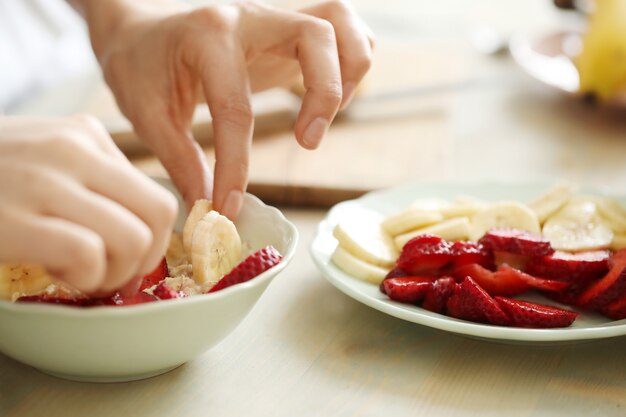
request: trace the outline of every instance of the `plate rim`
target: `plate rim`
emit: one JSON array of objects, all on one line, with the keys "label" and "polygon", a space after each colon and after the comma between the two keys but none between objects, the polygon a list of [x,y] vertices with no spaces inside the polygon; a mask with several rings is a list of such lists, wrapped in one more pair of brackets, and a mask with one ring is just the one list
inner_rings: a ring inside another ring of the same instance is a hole
[{"label": "plate rim", "polygon": [[[367,283],[349,275],[333,265],[329,258],[317,249],[322,240],[332,235],[332,224],[330,220],[344,207],[365,201],[378,200],[388,194],[410,189],[435,186],[448,187],[470,186],[483,188],[499,186],[546,188],[557,183],[553,180],[538,180],[529,181],[491,180],[463,180],[415,181],[392,187],[372,191],[358,198],[344,201],[333,206],[318,224],[315,234],[309,245],[309,253],[314,263],[326,280],[343,293],[369,307],[394,317],[421,325],[467,337],[475,337],[492,341],[529,342],[560,342],[594,340],[617,337],[626,335],[626,319],[610,322],[612,324],[579,328],[537,329],[517,328],[474,323],[450,317],[424,310],[417,306],[406,306],[401,303],[390,300],[377,299],[356,289],[348,283],[350,279],[358,283]],[[604,195],[624,199],[626,195],[618,196],[622,193],[613,187],[595,186],[581,184],[580,188]],[[427,197],[439,197],[434,195]],[[419,309],[424,311],[414,311]]]}]

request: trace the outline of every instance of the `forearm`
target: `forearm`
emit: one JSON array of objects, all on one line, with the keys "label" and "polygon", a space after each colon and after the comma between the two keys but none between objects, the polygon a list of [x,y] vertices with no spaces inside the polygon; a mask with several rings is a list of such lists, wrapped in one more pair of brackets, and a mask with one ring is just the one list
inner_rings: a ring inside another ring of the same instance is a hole
[{"label": "forearm", "polygon": [[69,4],[84,18],[89,28],[89,32],[92,46],[95,53],[99,60],[106,49],[107,42],[121,29],[127,24],[147,17],[178,12],[186,10],[186,5],[176,0],[68,0]]}]

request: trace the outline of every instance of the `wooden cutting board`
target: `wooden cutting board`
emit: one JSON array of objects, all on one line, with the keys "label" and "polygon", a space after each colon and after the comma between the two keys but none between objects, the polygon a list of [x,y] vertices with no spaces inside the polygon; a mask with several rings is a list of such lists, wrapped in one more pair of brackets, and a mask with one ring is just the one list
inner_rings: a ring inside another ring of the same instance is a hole
[{"label": "wooden cutting board", "polygon": [[[451,99],[456,87],[463,88],[468,83],[467,70],[468,55],[465,46],[456,41],[430,41],[421,43],[382,43],[377,47],[372,68],[350,110],[339,115],[319,149],[313,152],[300,148],[293,137],[292,128],[298,104],[293,95],[284,91],[271,91],[255,98],[256,128],[252,151],[249,190],[265,201],[273,204],[327,207],[340,201],[358,196],[365,192],[417,179],[432,179],[446,177],[451,171],[449,154],[450,140],[447,121]],[[143,146],[114,111],[102,118],[118,144],[138,167],[150,175],[167,175],[157,158],[145,154]],[[195,130],[198,140],[204,144],[209,161],[215,160],[211,141],[210,116],[206,113],[197,115]]]}]

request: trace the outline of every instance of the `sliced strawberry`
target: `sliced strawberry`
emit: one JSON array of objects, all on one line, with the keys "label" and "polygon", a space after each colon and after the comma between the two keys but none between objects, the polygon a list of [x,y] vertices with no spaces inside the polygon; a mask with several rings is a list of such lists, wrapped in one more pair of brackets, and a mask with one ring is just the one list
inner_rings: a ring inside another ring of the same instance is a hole
[{"label": "sliced strawberry", "polygon": [[35,295],[23,296],[17,298],[16,302],[42,303],[47,304],[56,304],[72,306],[80,307],[84,306],[88,299],[84,298],[66,298],[53,296],[44,293]]},{"label": "sliced strawberry", "polygon": [[495,274],[497,279],[510,280],[518,279],[526,284],[530,287],[538,290],[552,292],[561,292],[568,288],[570,284],[566,282],[538,278],[511,267],[503,263],[498,269]]},{"label": "sliced strawberry", "polygon": [[177,292],[175,291],[168,285],[164,282],[160,282],[155,288],[153,292],[154,296],[161,300],[174,299],[179,298]]},{"label": "sliced strawberry", "polygon": [[626,297],[623,297],[606,306],[601,309],[602,314],[612,319],[616,320],[620,320],[626,318]]},{"label": "sliced strawberry", "polygon": [[432,285],[432,277],[399,277],[397,278],[391,278],[383,281],[384,293],[388,295],[390,299],[400,302],[415,304],[422,300],[425,297],[428,290]]},{"label": "sliced strawberry", "polygon": [[456,241],[451,244],[451,248],[450,248],[453,266],[461,266],[469,264],[478,264],[485,267],[491,267],[493,264],[493,257],[491,251],[487,250],[482,244],[468,241]]},{"label": "sliced strawberry", "polygon": [[569,282],[573,284],[585,284],[602,277],[608,272],[609,266],[610,252],[605,250],[593,251],[575,253],[557,251],[550,255],[531,259],[528,263],[525,271],[533,275],[541,277]]},{"label": "sliced strawberry", "polygon": [[453,294],[456,284],[455,280],[451,277],[442,277],[432,282],[432,284],[428,289],[421,307],[427,310],[443,314],[445,310],[446,303],[449,297]]},{"label": "sliced strawberry", "polygon": [[507,252],[495,251],[493,252],[494,262],[496,268],[503,264],[506,264],[520,270],[525,271],[527,264],[532,257],[528,256],[515,254]]},{"label": "sliced strawberry", "polygon": [[567,327],[571,325],[578,315],[578,313],[550,306],[497,296],[495,300],[511,319],[511,325],[517,327],[542,328]]},{"label": "sliced strawberry", "polygon": [[385,279],[392,278],[408,276],[412,275],[411,274],[401,268],[395,267],[385,276]]},{"label": "sliced strawberry", "polygon": [[466,320],[483,323],[489,323],[497,325],[508,325],[510,320],[506,313],[500,307],[496,301],[469,276],[463,282],[456,287],[454,293],[448,298],[447,305],[447,312],[450,316]]},{"label": "sliced strawberry", "polygon": [[272,246],[268,246],[249,256],[243,261],[236,266],[227,274],[222,277],[208,292],[210,293],[218,291],[231,286],[237,284],[247,281],[259,275],[279,263],[283,256]]},{"label": "sliced strawberry", "polygon": [[149,288],[159,283],[169,275],[168,266],[165,258],[163,258],[157,267],[153,271],[148,274],[144,276],[140,287],[140,291],[144,289]]},{"label": "sliced strawberry", "polygon": [[581,295],[577,303],[585,308],[592,309],[600,309],[612,303],[626,295],[626,248],[617,252],[611,257],[610,262],[611,267],[608,273],[602,278],[588,287]]},{"label": "sliced strawberry", "polygon": [[451,244],[438,236],[430,235],[421,235],[412,239],[406,243],[396,263],[397,267],[406,271],[413,275],[429,274],[434,273],[443,268],[452,261]]},{"label": "sliced strawberry", "polygon": [[525,256],[543,256],[552,254],[554,250],[551,246],[549,241],[540,236],[525,231],[513,229],[491,229],[485,233],[485,235],[478,241],[492,251],[502,251]]},{"label": "sliced strawberry", "polygon": [[[398,279],[397,283],[398,282],[434,282],[437,278],[436,276],[426,275],[420,275],[412,276],[402,276],[389,278],[385,278],[381,283],[379,287],[381,292],[384,294],[387,294],[386,285],[386,281],[393,279]],[[390,284],[393,285],[398,285],[396,284]]]},{"label": "sliced strawberry", "polygon": [[452,275],[460,282],[469,276],[489,294],[493,296],[498,295],[502,295],[511,296],[523,293],[529,289],[529,285],[514,275],[500,274],[495,273],[477,264],[473,264],[455,268]]}]

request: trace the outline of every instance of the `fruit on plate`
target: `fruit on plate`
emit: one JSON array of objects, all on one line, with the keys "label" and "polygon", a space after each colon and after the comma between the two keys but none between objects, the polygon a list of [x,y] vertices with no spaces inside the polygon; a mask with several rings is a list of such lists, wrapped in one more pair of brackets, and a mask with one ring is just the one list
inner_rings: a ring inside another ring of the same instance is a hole
[{"label": "fruit on plate", "polygon": [[214,286],[209,289],[209,293],[218,291],[236,284],[242,283],[256,277],[282,261],[282,255],[272,246],[268,246],[250,255],[236,266],[229,272],[223,276]]},{"label": "fruit on plate", "polygon": [[496,301],[470,277],[466,277],[455,289],[453,293],[447,301],[446,305],[447,309],[447,314],[453,317],[467,320],[475,322],[481,322],[490,323],[496,325],[508,325],[510,321],[509,317],[504,313]]},{"label": "fruit on plate", "polygon": [[383,216],[371,210],[360,209],[356,209],[352,211],[350,216],[342,219],[335,227],[333,231],[333,235],[337,240],[340,246],[354,256],[366,262],[383,267],[389,267],[393,265],[398,255],[398,252],[391,238],[382,228]]},{"label": "fruit on plate", "polygon": [[436,274],[445,267],[452,261],[452,257],[451,244],[447,241],[440,237],[435,235],[425,234],[416,237],[409,241],[404,247],[396,263],[397,267],[413,275],[426,274]]},{"label": "fruit on plate", "polygon": [[489,229],[502,229],[506,228],[529,232],[535,234],[541,234],[541,229],[537,215],[532,210],[522,203],[511,201],[504,201],[490,205],[476,214],[472,220],[472,224],[469,236],[471,240],[478,241]]},{"label": "fruit on plate", "polygon": [[[601,313],[611,318],[626,318],[626,209],[615,199],[590,195],[574,195],[575,187],[569,184],[558,184],[527,204],[511,201],[486,202],[468,197],[459,198],[451,203],[441,199],[421,198],[404,210],[375,222],[383,226],[376,230],[378,241],[386,242],[384,251],[389,251],[388,238],[392,238],[399,253],[394,263],[385,262],[383,267],[374,253],[344,249],[365,244],[357,240],[373,234],[352,232],[353,241],[348,241],[340,226],[334,232],[339,244],[331,259],[341,269],[351,275],[378,285],[381,291],[394,300],[414,304],[438,313],[472,318],[477,321],[506,324],[498,313],[472,312],[466,299],[467,294],[481,295],[478,304],[491,303],[485,296],[503,298],[508,314],[523,314],[524,318],[510,319],[508,325],[546,327],[570,325],[576,314],[553,306],[536,305],[525,300],[519,301],[505,297],[523,297],[528,292],[533,291],[564,304]],[[358,224],[352,224],[353,229],[359,230]]]},{"label": "fruit on plate", "polygon": [[371,264],[358,258],[347,251],[340,245],[338,245],[333,252],[331,256],[332,262],[345,272],[361,280],[375,284],[380,284],[390,271],[390,269]]},{"label": "fruit on plate", "polygon": [[578,313],[560,308],[519,300],[496,296],[495,299],[500,307],[510,319],[510,325],[517,327],[538,328],[550,328],[567,327],[571,325],[577,317]]},{"label": "fruit on plate", "polygon": [[422,308],[431,311],[442,314],[445,312],[447,300],[454,292],[457,284],[453,278],[445,276],[432,282],[426,293],[422,304]]},{"label": "fruit on plate", "polygon": [[576,252],[603,249],[609,248],[613,238],[613,232],[605,223],[600,216],[595,202],[588,200],[581,200],[577,201],[571,201],[562,208],[545,222],[542,230],[543,236],[551,242],[553,248],[557,250]]},{"label": "fruit on plate", "polygon": [[562,183],[552,187],[532,201],[528,203],[528,207],[535,212],[539,221],[542,224],[550,217],[566,204],[573,196],[575,188],[572,184]]},{"label": "fruit on plate", "polygon": [[610,270],[604,277],[590,285],[580,296],[577,303],[584,308],[595,309],[600,309],[616,301],[626,295],[626,250],[622,250],[614,254],[610,260]]},{"label": "fruit on plate", "polygon": [[557,251],[552,254],[546,256],[534,257],[527,263],[526,268],[527,272],[536,276],[569,282],[573,284],[584,284],[603,276],[609,271],[609,260],[612,252],[606,250],[600,250],[596,251],[592,251],[572,253],[561,251]]},{"label": "fruit on plate", "polygon": [[448,219],[438,223],[406,233],[396,236],[394,240],[396,246],[400,251],[407,242],[417,236],[428,234],[436,235],[448,240],[464,240],[468,238],[470,230],[470,223],[468,217],[460,217],[456,218]]},{"label": "fruit on plate", "polygon": [[433,277],[415,276],[408,276],[406,277],[392,278],[384,280],[383,283],[382,291],[386,294],[393,300],[401,302],[414,304],[424,299],[428,291],[432,286]]},{"label": "fruit on plate", "polygon": [[395,236],[428,226],[434,223],[438,223],[444,219],[444,217],[439,211],[430,211],[417,208],[409,208],[386,218],[381,224],[383,229],[391,236]]},{"label": "fruit on plate", "polygon": [[525,256],[543,256],[552,254],[554,250],[548,240],[544,238],[539,234],[535,234],[520,230],[506,228],[508,229],[490,229],[480,238],[479,243],[493,251],[505,252]]}]

